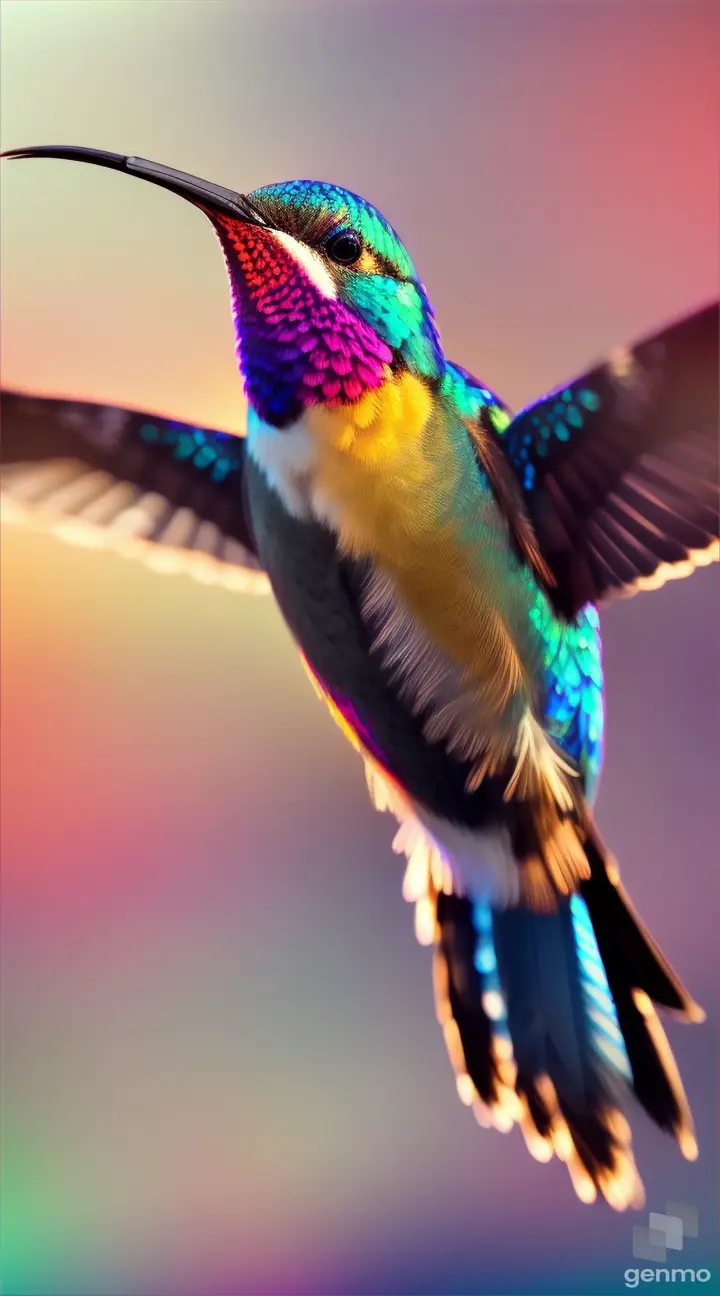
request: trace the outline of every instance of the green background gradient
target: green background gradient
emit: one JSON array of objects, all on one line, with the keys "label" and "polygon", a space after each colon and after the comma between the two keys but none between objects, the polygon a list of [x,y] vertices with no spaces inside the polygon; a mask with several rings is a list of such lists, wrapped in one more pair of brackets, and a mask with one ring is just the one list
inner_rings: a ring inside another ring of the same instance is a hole
[{"label": "green background gradient", "polygon": [[[4,1296],[288,1296],[304,1293],[579,1294],[624,1292],[633,1219],[575,1201],[563,1166],[533,1163],[519,1136],[481,1132],[459,1103],[432,1009],[429,956],[415,945],[387,820],[370,809],[358,760],[316,702],[273,602],[249,600],[4,527],[3,600],[2,1278]],[[68,142],[145,155],[242,190],[294,176],[334,180],[371,198],[401,232],[429,289],[448,353],[518,406],[603,353],[717,291],[718,8],[710,3],[608,3],[198,2],[5,2],[2,7],[2,146]],[[2,383],[135,405],[234,430],[244,425],[222,258],[201,216],[166,193],[99,169],[31,161],[2,164]],[[636,903],[699,1001],[712,1011],[717,964],[717,596],[711,572],[605,613],[610,736],[598,814]],[[670,1028],[697,1118],[702,1158],[692,1166],[641,1117],[634,1124],[650,1209],[664,1211],[666,1198],[698,1205],[701,1235],[682,1252],[683,1265],[715,1267],[715,1019],[702,1028]]]}]

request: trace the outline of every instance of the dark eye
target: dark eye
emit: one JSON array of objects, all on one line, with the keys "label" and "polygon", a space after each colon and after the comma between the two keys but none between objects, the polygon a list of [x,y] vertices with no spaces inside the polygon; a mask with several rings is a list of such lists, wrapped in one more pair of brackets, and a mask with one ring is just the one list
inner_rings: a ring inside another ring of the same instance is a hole
[{"label": "dark eye", "polygon": [[345,266],[355,263],[359,258],[362,252],[362,241],[359,235],[353,230],[341,230],[331,235],[325,242],[325,249],[330,257],[338,264]]}]

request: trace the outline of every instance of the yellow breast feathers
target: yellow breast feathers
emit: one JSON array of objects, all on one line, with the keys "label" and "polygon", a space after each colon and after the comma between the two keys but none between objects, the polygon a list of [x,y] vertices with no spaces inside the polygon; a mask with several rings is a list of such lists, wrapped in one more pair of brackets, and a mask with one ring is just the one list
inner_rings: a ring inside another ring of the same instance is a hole
[{"label": "yellow breast feathers", "polygon": [[532,694],[535,652],[528,629],[526,583],[508,541],[506,527],[490,490],[484,487],[471,442],[456,410],[434,396],[418,378],[406,373],[394,378],[389,371],[386,383],[353,406],[333,409],[315,405],[307,414],[307,426],[315,445],[313,507],[336,529],[342,549],[352,555],[370,557],[378,570],[391,578],[401,600],[441,651],[449,657],[482,702],[489,729],[507,740],[513,735]]}]

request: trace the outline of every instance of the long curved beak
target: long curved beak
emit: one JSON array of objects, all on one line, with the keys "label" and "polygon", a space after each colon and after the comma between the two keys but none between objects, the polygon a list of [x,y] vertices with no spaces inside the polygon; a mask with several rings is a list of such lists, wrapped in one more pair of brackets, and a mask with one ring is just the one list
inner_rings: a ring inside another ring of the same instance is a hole
[{"label": "long curved beak", "polygon": [[221,186],[167,166],[134,156],[126,156],[102,150],[70,146],[36,146],[27,148],[9,150],[0,154],[1,158],[51,158],[89,163],[127,173],[160,186],[211,212],[217,212],[249,224],[271,228],[246,196]]}]

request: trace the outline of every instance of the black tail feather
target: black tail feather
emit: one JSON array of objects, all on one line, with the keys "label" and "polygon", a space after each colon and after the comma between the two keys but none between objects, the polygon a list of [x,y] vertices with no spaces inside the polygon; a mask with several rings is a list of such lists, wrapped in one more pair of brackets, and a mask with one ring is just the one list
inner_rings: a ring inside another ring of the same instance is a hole
[{"label": "black tail feather", "polygon": [[[491,1107],[497,1097],[497,1076],[492,1051],[492,1026],[482,1004],[483,987],[480,976],[474,964],[476,936],[470,917],[471,905],[467,899],[441,893],[438,897],[437,914],[439,934],[435,957],[435,991],[438,1014],[446,1034],[454,1032],[453,1027],[446,1029],[446,1022],[454,1023],[461,1042],[465,1069],[482,1102]],[[448,1039],[448,1047],[452,1054],[452,1045]]]},{"label": "black tail feather", "polygon": [[688,994],[636,913],[620,882],[616,864],[604,847],[593,825],[584,844],[591,871],[590,879],[582,884],[581,893],[587,905],[606,972],[611,983],[618,986],[626,983],[645,992],[651,1000],[693,1021],[702,1021],[705,1015]]}]

